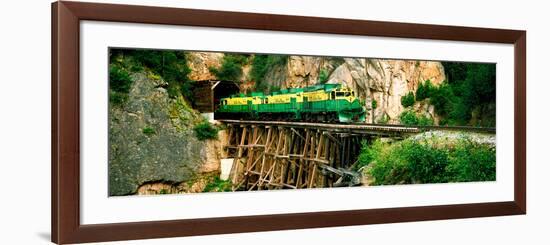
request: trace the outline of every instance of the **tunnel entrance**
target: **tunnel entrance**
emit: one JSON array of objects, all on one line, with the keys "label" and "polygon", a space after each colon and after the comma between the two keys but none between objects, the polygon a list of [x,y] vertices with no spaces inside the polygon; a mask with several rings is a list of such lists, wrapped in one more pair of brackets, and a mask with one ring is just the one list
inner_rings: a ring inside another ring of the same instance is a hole
[{"label": "tunnel entrance", "polygon": [[202,81],[196,81],[193,91],[194,97],[194,107],[202,113],[213,113],[218,107],[221,99],[239,93],[240,89],[236,83],[232,81],[208,80]]}]

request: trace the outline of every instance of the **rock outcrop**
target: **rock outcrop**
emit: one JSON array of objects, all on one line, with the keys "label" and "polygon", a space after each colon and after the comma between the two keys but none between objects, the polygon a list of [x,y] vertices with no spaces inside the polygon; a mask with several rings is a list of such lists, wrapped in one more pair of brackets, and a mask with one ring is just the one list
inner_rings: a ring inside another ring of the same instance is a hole
[{"label": "rock outcrop", "polygon": [[194,136],[193,125],[202,120],[199,114],[190,108],[183,98],[170,99],[167,92],[163,87],[166,83],[157,77],[143,72],[131,74],[133,83],[126,102],[120,106],[112,106],[110,110],[109,131],[109,195],[126,195],[136,193],[142,184],[155,182],[178,183],[194,179],[197,174],[219,170],[219,165],[211,165],[220,157],[215,154],[220,151],[220,143],[216,141],[200,141]]},{"label": "rock outcrop", "polygon": [[221,65],[222,59],[224,55],[223,53],[209,52],[186,52],[187,64],[191,71],[192,72],[188,75],[189,79],[196,81],[206,80],[210,80],[215,79],[214,75],[210,73],[209,68],[212,67],[218,67]]}]

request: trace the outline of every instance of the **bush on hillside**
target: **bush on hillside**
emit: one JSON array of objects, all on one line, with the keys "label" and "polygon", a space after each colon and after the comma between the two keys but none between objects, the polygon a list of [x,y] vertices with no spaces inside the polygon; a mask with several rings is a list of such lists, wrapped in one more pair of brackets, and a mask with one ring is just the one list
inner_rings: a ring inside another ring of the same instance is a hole
[{"label": "bush on hillside", "polygon": [[412,91],[410,92],[404,96],[401,97],[401,103],[405,108],[409,107],[413,105],[415,101],[415,97],[413,92]]},{"label": "bush on hillside", "polygon": [[206,121],[196,125],[194,128],[195,135],[200,141],[211,139],[217,139],[218,137],[218,132],[219,130],[213,126],[213,125]]},{"label": "bush on hillside", "polygon": [[425,99],[430,97],[432,92],[434,88],[430,80],[426,80],[424,83],[420,83],[416,91],[416,101],[421,101]]},{"label": "bush on hillside", "polygon": [[222,80],[233,81],[238,82],[242,75],[242,67],[246,62],[247,56],[239,54],[227,54],[223,57],[221,66],[219,68],[213,67],[209,67],[209,71],[216,76],[217,79]]},{"label": "bush on hillside", "polygon": [[364,142],[362,148],[358,161],[358,166],[369,166],[367,174],[374,178],[374,185],[412,184],[417,183],[435,183],[458,182],[481,181],[494,181],[496,177],[496,156],[494,147],[483,145],[467,140],[460,140],[455,143],[454,147],[443,146],[425,141],[421,141],[410,139],[393,143],[388,143],[377,140],[370,144]]},{"label": "bush on hillside", "polygon": [[413,111],[411,110],[406,110],[401,113],[399,117],[400,121],[401,124],[409,126],[430,126],[434,124],[433,119],[423,115],[419,116]]},{"label": "bush on hillside", "polygon": [[118,65],[111,64],[113,65],[109,65],[109,89],[110,87],[109,96],[109,101],[115,106],[123,104],[127,100],[130,89],[133,82],[128,72],[122,68]]}]

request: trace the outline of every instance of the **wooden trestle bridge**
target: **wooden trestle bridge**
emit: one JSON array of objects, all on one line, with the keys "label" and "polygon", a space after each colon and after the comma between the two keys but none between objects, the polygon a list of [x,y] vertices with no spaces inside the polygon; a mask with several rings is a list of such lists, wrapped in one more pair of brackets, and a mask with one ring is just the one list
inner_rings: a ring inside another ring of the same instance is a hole
[{"label": "wooden trestle bridge", "polygon": [[359,154],[362,140],[370,140],[374,136],[400,137],[406,134],[420,133],[420,128],[387,125],[349,124],[340,124],[297,122],[282,122],[227,120],[219,120],[228,126],[228,140],[224,148],[228,156],[235,159],[229,176],[233,184],[233,190],[291,189],[349,186],[361,184],[360,175],[352,170]]}]

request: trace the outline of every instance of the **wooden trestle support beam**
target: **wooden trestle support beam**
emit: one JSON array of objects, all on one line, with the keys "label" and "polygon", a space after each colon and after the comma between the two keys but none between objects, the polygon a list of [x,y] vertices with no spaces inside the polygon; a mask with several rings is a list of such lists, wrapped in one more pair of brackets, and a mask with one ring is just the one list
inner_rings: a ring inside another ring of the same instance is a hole
[{"label": "wooden trestle support beam", "polygon": [[362,141],[370,135],[336,132],[326,129],[295,128],[291,126],[249,125],[228,124],[228,143],[224,148],[228,156],[233,157],[234,161],[230,174],[230,178],[233,184],[233,190],[293,189],[348,186],[360,184],[360,178],[359,174],[351,170],[358,157]]}]

